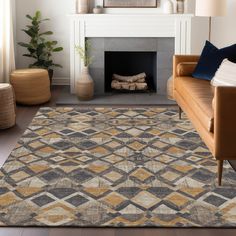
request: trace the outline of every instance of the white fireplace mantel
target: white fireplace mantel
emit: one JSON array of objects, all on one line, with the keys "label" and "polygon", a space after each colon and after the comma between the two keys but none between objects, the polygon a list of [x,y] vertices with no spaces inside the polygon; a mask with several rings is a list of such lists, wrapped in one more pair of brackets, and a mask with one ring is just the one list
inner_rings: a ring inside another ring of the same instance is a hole
[{"label": "white fireplace mantel", "polygon": [[75,84],[80,74],[83,64],[75,50],[75,44],[84,47],[85,41],[86,38],[99,37],[125,37],[129,38],[136,37],[142,38],[147,37],[155,38],[166,37],[170,37],[175,38],[175,54],[191,54],[191,33],[192,19],[193,15],[187,14],[175,14],[171,15],[157,14],[100,14],[83,14],[77,15],[70,15],[71,21],[71,38],[70,43],[71,49],[70,53],[71,65],[71,79],[70,83],[71,87],[71,92],[75,93]]}]

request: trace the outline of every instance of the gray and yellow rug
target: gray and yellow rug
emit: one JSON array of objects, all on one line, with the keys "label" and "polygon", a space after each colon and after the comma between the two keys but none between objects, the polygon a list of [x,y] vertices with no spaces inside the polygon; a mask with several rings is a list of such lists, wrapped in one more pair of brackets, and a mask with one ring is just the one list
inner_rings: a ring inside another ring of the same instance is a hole
[{"label": "gray and yellow rug", "polygon": [[218,187],[216,177],[216,163],[187,119],[179,120],[176,108],[143,108],[129,109],[117,108],[113,109],[103,108],[85,110],[77,108],[43,108],[36,116],[1,170],[0,191],[0,225],[5,226],[66,226],[89,227],[223,227],[231,227],[236,226],[236,174],[226,163],[224,171],[223,187]]}]

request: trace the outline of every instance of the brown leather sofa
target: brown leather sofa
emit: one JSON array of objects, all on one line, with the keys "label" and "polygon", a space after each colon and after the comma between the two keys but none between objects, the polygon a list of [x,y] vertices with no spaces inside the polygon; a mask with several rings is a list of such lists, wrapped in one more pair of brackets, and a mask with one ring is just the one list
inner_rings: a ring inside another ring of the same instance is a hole
[{"label": "brown leather sofa", "polygon": [[221,185],[222,180],[223,166],[224,160],[236,160],[236,88],[230,87],[219,87],[213,88],[209,81],[202,80],[194,78],[191,75],[195,68],[199,59],[199,56],[185,56],[175,55],[173,61],[174,97],[180,108],[180,119],[181,117],[181,111],[184,111],[190,120],[218,163],[218,184]]}]

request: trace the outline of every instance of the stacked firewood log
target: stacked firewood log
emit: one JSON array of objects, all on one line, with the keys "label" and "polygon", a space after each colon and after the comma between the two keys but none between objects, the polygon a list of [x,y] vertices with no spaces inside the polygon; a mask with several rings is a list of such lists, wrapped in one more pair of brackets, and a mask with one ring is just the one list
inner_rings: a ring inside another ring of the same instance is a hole
[{"label": "stacked firewood log", "polygon": [[141,73],[133,76],[122,76],[117,74],[113,74],[112,81],[111,85],[112,89],[119,90],[128,90],[132,91],[139,90],[147,90],[148,88],[148,86],[146,80],[146,75],[145,73]]}]

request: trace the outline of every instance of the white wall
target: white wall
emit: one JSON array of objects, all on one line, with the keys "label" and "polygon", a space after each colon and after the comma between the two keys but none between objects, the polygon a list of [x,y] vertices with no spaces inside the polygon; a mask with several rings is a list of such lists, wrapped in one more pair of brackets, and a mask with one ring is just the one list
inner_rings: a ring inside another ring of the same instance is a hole
[{"label": "white wall", "polygon": [[[63,69],[59,68],[55,70],[55,77],[69,77],[69,46],[70,31],[69,20],[67,15],[74,11],[74,0],[16,0],[16,38],[17,42],[23,41],[27,42],[28,38],[25,33],[21,31],[29,22],[25,17],[26,14],[34,14],[36,10],[40,10],[45,18],[50,18],[51,20],[43,24],[43,29],[47,30],[51,30],[55,33],[51,38],[58,41],[60,46],[64,46],[64,51],[55,54],[54,59],[56,63],[63,65]],[[21,56],[26,50],[18,45],[16,53],[17,57],[16,60],[17,68],[28,67],[28,64],[30,64],[30,59]]]},{"label": "white wall", "polygon": [[[235,27],[236,19],[236,0],[227,0],[227,16],[223,17],[214,17],[212,20],[212,31],[211,40],[213,44],[220,48],[223,47],[236,43],[236,25]],[[201,49],[205,42],[198,36],[201,35],[206,35],[206,39],[208,39],[208,34],[209,30],[208,23],[208,18],[202,17],[198,17],[194,19],[193,24],[193,30],[194,28],[193,35],[194,41],[198,46],[193,48],[193,53],[197,53],[201,52]]]},{"label": "white wall", "polygon": [[[68,14],[75,12],[75,0],[16,0],[16,38],[17,42],[23,41],[27,41],[27,36],[20,30],[25,27],[25,25],[29,23],[25,17],[26,14],[33,14],[37,10],[42,11],[44,17],[48,17],[52,20],[43,25],[46,30],[51,30],[55,33],[52,38],[56,40],[64,47],[64,51],[57,54],[54,57],[55,62],[63,65],[63,69],[56,69],[54,77],[69,78],[69,72],[70,68],[69,63],[69,46],[70,30]],[[236,29],[235,25],[236,19],[236,0],[228,0],[228,17],[222,18],[213,18],[212,41],[219,47],[234,43],[236,40]],[[208,27],[207,18],[196,18],[193,23],[194,27],[192,34],[196,46],[192,47],[192,52],[197,55],[201,50],[204,43],[203,37],[207,38]],[[17,58],[17,68],[27,67],[31,60],[21,56],[25,52],[23,48],[17,46],[16,52]],[[145,11],[156,12],[162,12],[163,0],[161,0],[161,8],[155,9],[148,9]],[[96,4],[102,4],[102,0],[90,0],[91,4],[91,8]],[[187,0],[190,4],[191,11],[194,12],[194,0]],[[122,12],[131,12],[135,9],[126,9]],[[114,10],[108,10],[109,13],[114,12]]]},{"label": "white wall", "polygon": [[212,42],[216,44],[218,47],[222,47],[227,46],[231,44],[235,44],[236,42],[236,0],[227,0],[228,2],[228,9],[227,16],[225,17],[218,17],[213,19],[212,26]]}]

